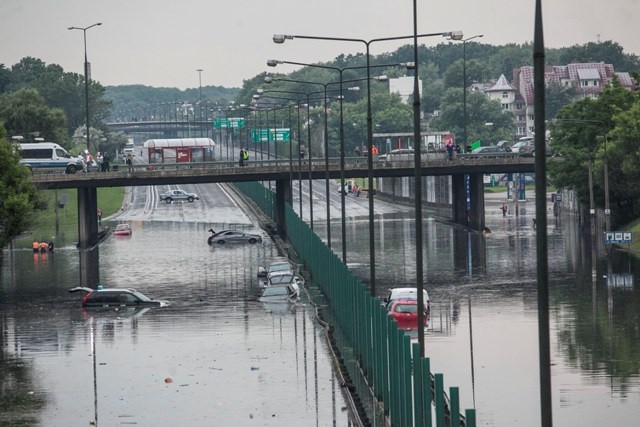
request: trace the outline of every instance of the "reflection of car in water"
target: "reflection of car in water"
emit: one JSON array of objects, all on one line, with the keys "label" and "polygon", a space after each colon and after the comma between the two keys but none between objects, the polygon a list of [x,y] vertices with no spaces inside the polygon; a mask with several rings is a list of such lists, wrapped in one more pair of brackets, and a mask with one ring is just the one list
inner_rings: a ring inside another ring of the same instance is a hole
[{"label": "reflection of car in water", "polygon": [[168,301],[160,300],[153,300],[134,289],[126,288],[113,288],[95,289],[84,287],[77,287],[69,289],[69,293],[82,292],[87,293],[80,304],[84,307],[111,307],[128,306],[151,307],[163,307],[169,305]]},{"label": "reflection of car in water", "polygon": [[[254,244],[262,241],[262,236],[255,234],[246,233],[236,230],[224,230],[214,234],[208,238],[208,244],[211,245],[215,244],[238,243],[247,243]],[[209,232],[214,232],[210,228]]]}]

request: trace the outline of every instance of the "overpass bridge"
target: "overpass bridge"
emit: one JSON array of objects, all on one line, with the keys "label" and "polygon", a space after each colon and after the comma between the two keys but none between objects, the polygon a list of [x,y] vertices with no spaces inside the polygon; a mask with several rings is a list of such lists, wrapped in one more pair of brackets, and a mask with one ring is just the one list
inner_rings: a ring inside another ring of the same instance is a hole
[{"label": "overpass bridge", "polygon": [[[298,160],[253,160],[243,168],[229,161],[200,163],[150,164],[143,163],[133,164],[133,171],[121,170],[108,172],[67,174],[33,174],[32,180],[38,189],[64,189],[77,188],[78,195],[79,246],[83,248],[92,246],[98,238],[97,211],[97,187],[113,187],[245,182],[254,181],[276,181],[276,212],[283,213],[278,218],[278,229],[285,237],[284,220],[284,203],[292,204],[292,181],[300,179],[307,180],[339,179],[342,175],[349,178],[367,178],[369,172],[368,163],[362,159],[349,158],[342,172],[339,158],[328,159],[328,169],[324,159],[319,158],[299,164]],[[422,161],[421,176],[452,176],[452,217],[455,222],[479,230],[484,227],[484,197],[483,174],[527,173],[534,172],[534,159],[511,156],[484,157],[469,155],[460,155],[453,160],[441,159],[430,159]],[[373,162],[372,169],[374,178],[411,177],[415,175],[414,163],[410,161],[399,161],[389,162]],[[468,192],[466,177],[470,177]],[[469,197],[468,209],[467,192]]]}]

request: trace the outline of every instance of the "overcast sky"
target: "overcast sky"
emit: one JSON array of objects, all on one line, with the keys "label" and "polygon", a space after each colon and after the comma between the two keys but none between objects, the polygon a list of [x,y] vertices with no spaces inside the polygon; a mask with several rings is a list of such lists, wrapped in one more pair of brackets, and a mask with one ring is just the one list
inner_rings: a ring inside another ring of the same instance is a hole
[{"label": "overcast sky", "polygon": [[[353,38],[366,40],[413,34],[413,2],[409,0],[185,0],[174,1],[152,0],[0,0],[0,62],[9,68],[26,55],[60,65],[67,71],[82,73],[84,56],[83,31],[66,29],[71,26],[86,27],[100,21],[103,25],[87,30],[87,49],[93,77],[104,85],[142,84],[157,87],[199,87],[199,68],[203,86],[241,87],[243,81],[267,69],[267,58],[307,63],[332,60],[336,55],[364,52],[364,43],[316,41],[297,39],[278,45],[272,42],[273,33]],[[612,40],[621,44],[626,53],[640,54],[640,0],[543,0],[544,34],[546,47],[561,47],[590,42]],[[418,33],[429,33],[462,30],[466,37],[484,33],[483,43],[494,44],[531,42],[533,38],[535,0],[464,0],[450,1],[418,0]],[[371,43],[371,54],[393,51],[400,44],[396,42]],[[434,45],[443,41],[440,37],[421,38],[421,43]],[[280,72],[293,72],[293,67],[278,66]]]}]

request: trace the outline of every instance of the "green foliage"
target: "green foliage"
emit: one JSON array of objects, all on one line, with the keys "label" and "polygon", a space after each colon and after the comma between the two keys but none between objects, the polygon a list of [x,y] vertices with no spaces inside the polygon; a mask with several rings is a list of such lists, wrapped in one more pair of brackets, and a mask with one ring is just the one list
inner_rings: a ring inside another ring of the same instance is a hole
[{"label": "green foliage", "polygon": [[[86,90],[84,76],[74,73],[66,72],[57,64],[47,64],[37,58],[25,57],[18,63],[12,66],[10,77],[10,83],[5,87],[5,92],[12,92],[26,88],[36,89],[44,99],[45,103],[48,107],[62,109],[66,117],[67,133],[71,133],[79,126],[86,123]],[[92,124],[99,127],[107,116],[110,106],[108,101],[103,98],[104,89],[98,82],[91,80],[89,84],[89,105],[90,119]]]},{"label": "green foliage", "polygon": [[30,179],[29,170],[25,167],[19,165],[19,156],[14,145],[6,139],[6,132],[0,127],[0,172],[0,248],[4,248],[11,239],[25,231],[30,227],[33,216],[33,211],[40,207],[40,200],[37,192]]},{"label": "green foliage", "polygon": [[44,99],[36,89],[29,89],[25,88],[0,96],[0,118],[10,136],[22,135],[26,140],[35,137],[42,137],[46,140],[58,143],[64,146],[68,145],[65,117],[63,110],[55,108],[49,108],[46,104]]},{"label": "green foliage", "polygon": [[637,125],[640,118],[639,97],[615,81],[613,85],[607,87],[597,99],[583,99],[561,109],[557,116],[557,120],[550,125],[552,147],[562,154],[562,162],[549,162],[549,180],[556,186],[575,190],[581,203],[585,206],[589,205],[589,184],[588,169],[591,161],[594,179],[593,190],[596,207],[604,207],[604,174],[605,148],[608,164],[609,176],[610,202],[615,223],[622,223],[638,215],[637,208],[640,193],[637,188],[639,175],[637,169],[640,144],[640,136]]},{"label": "green foliage", "polygon": [[[499,101],[491,101],[484,93],[472,92],[467,95],[467,143],[480,140],[486,145],[500,141],[512,139],[513,114],[502,109]],[[458,142],[463,142],[464,118],[464,105],[462,89],[452,88],[446,91],[442,101],[442,106],[439,116],[433,119],[430,127],[436,131],[450,131],[455,135]],[[494,123],[488,127],[486,123]]]}]

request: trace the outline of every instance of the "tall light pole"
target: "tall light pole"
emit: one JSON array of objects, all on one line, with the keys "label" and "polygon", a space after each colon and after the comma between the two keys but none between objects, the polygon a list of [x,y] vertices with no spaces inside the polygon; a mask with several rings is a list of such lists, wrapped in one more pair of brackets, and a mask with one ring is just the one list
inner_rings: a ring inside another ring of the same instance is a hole
[{"label": "tall light pole", "polygon": [[462,84],[463,94],[463,125],[464,129],[463,134],[463,146],[466,150],[467,142],[467,105],[466,98],[467,92],[466,69],[466,42],[476,38],[480,38],[484,36],[481,33],[480,35],[476,35],[460,40],[463,45],[463,80]]},{"label": "tall light pole", "polygon": [[[202,96],[201,87],[202,89],[201,80],[201,76],[203,69],[197,69],[196,71],[198,72],[199,76],[199,96],[198,105],[200,124],[199,122],[200,137],[202,137]],[[194,115],[194,123],[195,121],[195,113]]]},{"label": "tall light pole", "polygon": [[274,43],[281,44],[288,40],[292,40],[296,38],[305,39],[331,41],[352,42],[363,43],[366,49],[367,93],[367,137],[368,151],[367,156],[368,170],[369,216],[370,286],[370,292],[372,296],[376,296],[375,263],[375,237],[373,215],[374,211],[373,190],[373,159],[372,155],[373,135],[371,97],[370,77],[370,45],[375,42],[399,40],[431,36],[443,36],[448,37],[454,40],[458,40],[462,38],[462,32],[447,32],[445,33],[437,33],[380,38],[368,40],[353,38],[346,38],[296,35],[274,34],[273,39]]},{"label": "tall light pole", "polygon": [[202,69],[197,69],[196,71],[198,72],[199,76],[199,100],[201,103],[202,99],[202,95],[201,88],[202,88],[201,81],[201,75],[204,70]]},{"label": "tall light pole", "polygon": [[83,30],[84,48],[84,68],[85,90],[86,123],[86,133],[87,149],[90,153],[91,150],[90,143],[90,124],[89,101],[89,90],[90,70],[90,66],[87,57],[86,31],[93,27],[102,25],[102,23],[101,22],[85,27],[68,27],[68,30]]},{"label": "tall light pole", "polygon": [[[355,66],[342,68],[318,64],[304,63],[271,59],[267,61],[267,66],[274,67],[280,64],[298,65],[315,68],[319,68],[333,70],[339,72],[339,89],[340,95],[339,99],[340,105],[340,128],[339,133],[340,137],[340,188],[343,190],[345,186],[345,150],[344,131],[343,108],[343,82],[343,72],[349,70],[364,69],[364,66]],[[341,190],[341,227],[342,249],[342,260],[346,265],[347,259],[346,236],[346,212],[345,201],[346,193]],[[384,67],[403,66],[410,70],[414,67],[413,63],[407,63],[376,65],[370,67]]]}]

